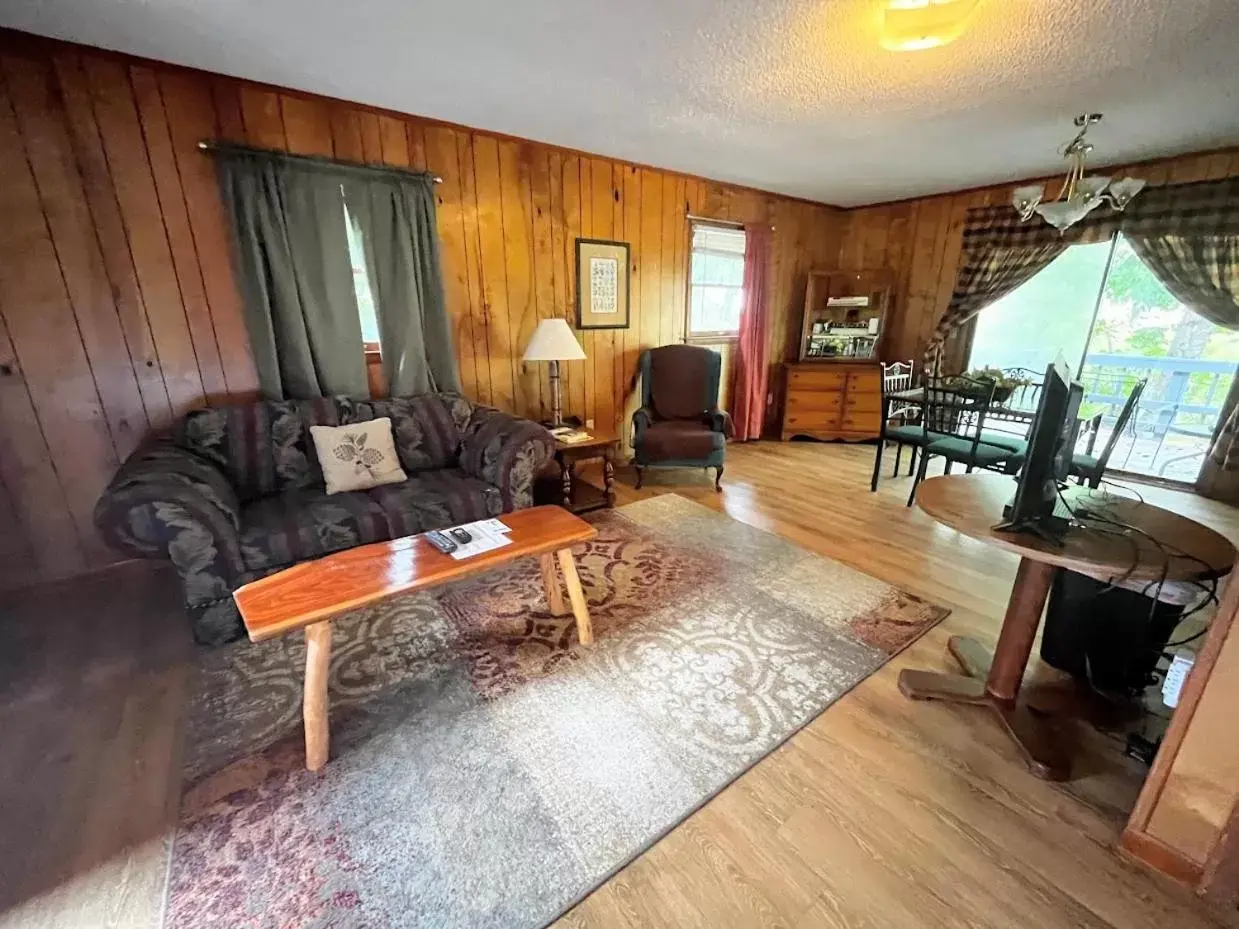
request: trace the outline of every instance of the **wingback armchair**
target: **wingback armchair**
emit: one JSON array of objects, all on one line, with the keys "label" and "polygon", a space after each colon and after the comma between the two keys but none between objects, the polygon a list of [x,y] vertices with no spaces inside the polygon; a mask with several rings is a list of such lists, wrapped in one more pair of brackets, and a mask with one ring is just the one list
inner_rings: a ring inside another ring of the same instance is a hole
[{"label": "wingback armchair", "polygon": [[719,491],[724,467],[725,441],[735,433],[729,414],[717,408],[722,359],[717,352],[700,346],[676,344],[643,351],[638,362],[642,388],[642,406],[633,415],[634,464],[637,472],[637,488],[641,487],[645,469],[650,467],[669,468],[699,467],[716,469],[715,488]]}]

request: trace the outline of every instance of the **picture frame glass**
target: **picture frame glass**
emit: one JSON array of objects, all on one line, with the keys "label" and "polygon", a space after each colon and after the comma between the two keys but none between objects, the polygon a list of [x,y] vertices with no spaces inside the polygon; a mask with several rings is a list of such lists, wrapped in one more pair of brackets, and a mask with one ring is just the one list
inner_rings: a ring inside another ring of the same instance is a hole
[{"label": "picture frame glass", "polygon": [[629,243],[586,239],[577,239],[577,325],[578,329],[628,328],[630,320],[629,289]]}]

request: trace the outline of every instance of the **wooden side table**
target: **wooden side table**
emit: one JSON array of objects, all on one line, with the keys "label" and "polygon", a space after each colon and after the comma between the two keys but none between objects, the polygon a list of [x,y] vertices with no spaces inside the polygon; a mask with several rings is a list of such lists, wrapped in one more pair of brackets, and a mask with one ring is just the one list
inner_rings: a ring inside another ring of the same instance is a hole
[{"label": "wooden side table", "polygon": [[[615,497],[613,489],[614,477],[614,461],[619,452],[619,440],[612,436],[594,435],[588,440],[574,443],[556,442],[555,459],[560,471],[560,482],[557,498],[552,501],[573,513],[581,513],[613,506]],[[575,471],[576,463],[599,458],[603,460],[603,487],[599,488],[577,477]]]}]

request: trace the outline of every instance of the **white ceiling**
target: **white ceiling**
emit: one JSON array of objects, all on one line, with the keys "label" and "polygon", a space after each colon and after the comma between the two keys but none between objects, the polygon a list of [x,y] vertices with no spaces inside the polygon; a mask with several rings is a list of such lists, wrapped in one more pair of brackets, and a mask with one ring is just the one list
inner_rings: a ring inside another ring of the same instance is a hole
[{"label": "white ceiling", "polygon": [[1054,172],[1061,163],[1055,149],[1072,134],[1071,117],[1084,110],[1102,110],[1107,118],[1092,134],[1098,163],[1113,163],[1239,143],[1239,0],[984,0],[965,36],[947,47],[912,53],[890,53],[879,48],[877,0],[223,0],[10,0],[0,6],[0,23],[16,28],[849,207]]}]

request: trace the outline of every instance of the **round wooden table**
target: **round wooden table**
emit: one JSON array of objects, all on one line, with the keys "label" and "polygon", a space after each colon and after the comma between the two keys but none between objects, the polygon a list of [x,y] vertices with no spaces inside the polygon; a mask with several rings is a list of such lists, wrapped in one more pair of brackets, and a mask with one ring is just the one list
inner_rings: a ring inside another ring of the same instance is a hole
[{"label": "round wooden table", "polygon": [[[1229,573],[1237,552],[1224,536],[1186,517],[1137,500],[1074,486],[1064,492],[1065,501],[1082,517],[1091,511],[1102,518],[1071,526],[1059,546],[1030,534],[994,531],[1017,485],[1012,477],[986,472],[937,477],[923,481],[916,491],[916,503],[936,520],[972,538],[1018,554],[1021,558],[997,643],[992,653],[970,637],[952,636],[947,647],[964,672],[960,675],[909,669],[900,672],[899,687],[908,698],[945,700],[982,706],[990,710],[1017,745],[1034,773],[1049,779],[1065,779],[1070,774],[1070,753],[1060,730],[1048,724],[1044,715],[1029,708],[1048,706],[1054,701],[1038,701],[1033,693],[1021,694],[1021,684],[1056,569],[1065,568],[1108,583],[1119,579],[1152,581],[1165,577],[1168,581],[1217,578]],[[1173,553],[1169,558],[1148,536],[1152,536]],[[1122,524],[1139,531],[1124,531],[1110,522]]]}]

